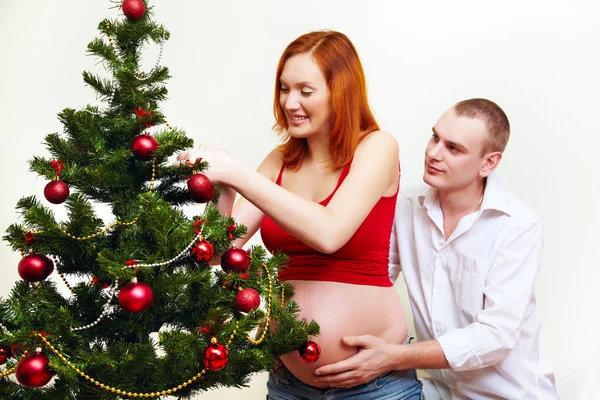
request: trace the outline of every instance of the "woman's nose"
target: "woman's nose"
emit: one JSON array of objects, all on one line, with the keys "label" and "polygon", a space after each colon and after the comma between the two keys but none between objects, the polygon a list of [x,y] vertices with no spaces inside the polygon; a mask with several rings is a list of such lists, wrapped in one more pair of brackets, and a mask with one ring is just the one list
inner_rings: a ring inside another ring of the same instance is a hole
[{"label": "woman's nose", "polygon": [[288,110],[296,110],[300,108],[300,104],[299,97],[297,94],[292,91],[288,94],[288,95],[285,102],[285,109]]}]

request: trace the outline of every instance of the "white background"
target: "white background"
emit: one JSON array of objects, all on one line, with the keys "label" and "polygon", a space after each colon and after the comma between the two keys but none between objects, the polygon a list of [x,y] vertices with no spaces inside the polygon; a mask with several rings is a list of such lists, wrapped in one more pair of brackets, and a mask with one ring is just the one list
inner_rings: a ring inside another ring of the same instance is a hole
[{"label": "white background", "polygon": [[[371,103],[382,128],[392,133],[400,142],[404,187],[420,183],[424,149],[434,123],[442,112],[456,101],[473,97],[491,98],[506,110],[512,125],[512,136],[498,172],[502,182],[540,214],[545,230],[544,264],[537,285],[537,296],[544,322],[545,348],[555,371],[559,393],[563,399],[594,399],[599,372],[598,305],[598,192],[600,89],[598,46],[600,35],[600,3],[595,1],[352,1],[216,1],[152,0],[157,18],[173,35],[164,48],[163,65],[170,67],[169,98],[162,107],[171,124],[185,129],[199,143],[219,143],[229,146],[234,156],[255,167],[278,141],[271,132],[274,73],[279,56],[287,44],[302,33],[325,28],[343,31],[356,44],[367,74]],[[35,194],[41,199],[45,180],[28,171],[27,160],[36,155],[49,155],[41,143],[46,134],[63,130],[55,115],[65,107],[80,108],[89,103],[96,104],[95,93],[81,81],[83,69],[106,76],[102,66],[85,53],[87,43],[97,36],[96,26],[103,18],[121,16],[108,0],[0,0],[0,157],[3,174],[0,216],[1,232],[18,219],[14,207],[20,197]],[[16,278],[19,255],[0,243],[0,295],[7,296]],[[265,373],[253,379],[250,390],[223,389],[201,396],[206,399],[265,399]],[[159,46],[151,45],[144,51],[143,64],[148,71],[156,61]],[[395,285],[409,309],[402,279]],[[51,206],[59,218],[64,217],[64,206]]]}]

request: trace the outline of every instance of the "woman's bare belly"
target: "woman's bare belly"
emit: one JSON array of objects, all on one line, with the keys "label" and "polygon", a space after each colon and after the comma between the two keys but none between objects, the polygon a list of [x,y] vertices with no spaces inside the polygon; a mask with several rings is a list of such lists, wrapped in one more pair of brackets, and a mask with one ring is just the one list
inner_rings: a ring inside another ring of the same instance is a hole
[{"label": "woman's bare belly", "polygon": [[393,287],[383,287],[349,284],[334,282],[290,280],[295,289],[293,299],[301,308],[301,317],[309,321],[314,319],[320,325],[320,335],[311,339],[318,343],[321,349],[321,356],[317,362],[310,364],[301,359],[297,351],[281,355],[281,360],[294,376],[305,383],[313,386],[326,387],[315,382],[314,370],[321,366],[341,361],[357,353],[358,348],[344,345],[341,340],[345,336],[373,335],[391,344],[400,344],[405,340],[407,332],[405,317],[399,296]]}]

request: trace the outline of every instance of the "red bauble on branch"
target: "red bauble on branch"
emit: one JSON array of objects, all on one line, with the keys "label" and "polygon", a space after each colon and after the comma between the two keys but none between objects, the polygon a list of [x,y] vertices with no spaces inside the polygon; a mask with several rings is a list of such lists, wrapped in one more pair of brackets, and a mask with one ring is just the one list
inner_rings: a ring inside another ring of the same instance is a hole
[{"label": "red bauble on branch", "polygon": [[110,285],[110,281],[101,279],[101,278],[97,276],[93,276],[92,280],[92,284],[96,286],[100,286],[103,289],[105,289],[109,287]]},{"label": "red bauble on branch", "polygon": [[226,272],[246,272],[250,265],[250,258],[247,251],[233,247],[224,252],[221,257],[221,265],[222,269]]},{"label": "red bauble on branch", "polygon": [[209,201],[214,197],[215,193],[215,189],[207,176],[201,173],[194,174],[188,179],[187,183],[190,194],[191,199],[197,202],[201,203],[205,203]]},{"label": "red bauble on branch", "polygon": [[147,160],[152,158],[159,147],[159,145],[155,138],[151,136],[147,133],[136,136],[131,143],[131,149],[134,154],[138,159],[143,160]]},{"label": "red bauble on branch", "polygon": [[228,349],[224,346],[218,343],[215,338],[213,338],[210,345],[204,350],[203,360],[206,367],[207,368],[213,371],[217,371],[223,369],[227,365],[229,357]]},{"label": "red bauble on branch", "polygon": [[22,349],[23,348],[22,344],[18,344],[12,344],[10,347],[10,348],[12,355],[16,357],[17,353],[19,353]]},{"label": "red bauble on branch", "polygon": [[3,347],[1,348],[0,349],[0,365],[2,365],[6,363],[8,359],[12,356],[12,352],[11,347]]},{"label": "red bauble on branch", "polygon": [[38,351],[21,359],[18,363],[16,369],[16,377],[19,383],[24,386],[34,388],[43,386],[49,382],[54,374],[53,372],[48,369],[48,365],[49,361],[47,357],[39,351]]},{"label": "red bauble on branch", "polygon": [[207,263],[212,259],[215,253],[214,247],[209,241],[205,240],[201,240],[196,244],[192,250],[192,253],[198,261]]},{"label": "red bauble on branch", "polygon": [[53,180],[46,185],[44,189],[44,195],[46,199],[50,202],[54,204],[58,204],[62,203],[66,200],[70,193],[69,187],[65,182],[58,180]]},{"label": "red bauble on branch", "polygon": [[139,282],[134,278],[131,283],[122,288],[118,296],[118,304],[126,311],[132,313],[138,313],[144,311],[152,305],[153,299],[153,291],[147,284]]},{"label": "red bauble on branch", "polygon": [[143,0],[123,0],[122,6],[123,12],[128,19],[133,20],[137,20],[143,17],[146,11],[146,7]]},{"label": "red bauble on branch", "polygon": [[299,351],[300,356],[305,362],[310,363],[314,363],[319,359],[321,352],[320,346],[315,342],[309,340],[300,347],[298,351]]},{"label": "red bauble on branch", "polygon": [[46,279],[53,271],[54,265],[51,259],[41,254],[32,253],[22,258],[18,265],[18,272],[22,279],[28,282],[37,282]]},{"label": "red bauble on branch", "polygon": [[239,311],[247,313],[258,308],[260,306],[261,300],[259,293],[255,289],[249,288],[245,288],[238,292],[236,299],[236,305]]}]

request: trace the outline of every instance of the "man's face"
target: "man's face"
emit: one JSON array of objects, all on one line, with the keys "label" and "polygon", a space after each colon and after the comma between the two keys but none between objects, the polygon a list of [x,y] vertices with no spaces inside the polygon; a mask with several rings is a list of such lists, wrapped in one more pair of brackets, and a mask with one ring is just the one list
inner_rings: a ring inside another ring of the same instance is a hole
[{"label": "man's face", "polygon": [[460,190],[476,183],[479,178],[483,178],[482,169],[485,163],[485,157],[480,156],[487,133],[485,122],[479,119],[473,119],[456,115],[452,108],[443,114],[433,128],[433,134],[426,148],[424,165],[425,169],[423,179],[429,185],[439,190]]}]

